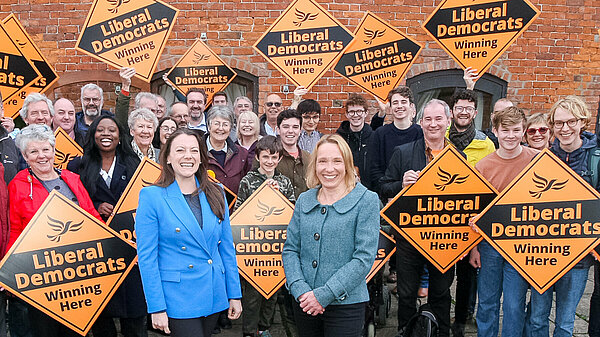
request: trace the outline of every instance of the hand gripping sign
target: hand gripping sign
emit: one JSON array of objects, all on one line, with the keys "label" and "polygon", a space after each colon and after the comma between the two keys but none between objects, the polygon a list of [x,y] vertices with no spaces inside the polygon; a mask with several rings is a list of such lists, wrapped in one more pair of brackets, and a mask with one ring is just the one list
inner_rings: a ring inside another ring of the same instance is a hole
[{"label": "hand gripping sign", "polygon": [[297,86],[303,86],[310,89],[334,63],[353,38],[352,33],[314,0],[294,0],[283,13],[252,47],[263,56]]},{"label": "hand gripping sign", "polygon": [[79,157],[83,155],[83,151],[81,147],[59,126],[54,133],[56,141],[55,149],[54,166],[59,169],[66,169],[70,161],[76,157]]},{"label": "hand gripping sign", "polygon": [[137,77],[149,83],[173,26],[178,13],[177,9],[159,0],[95,0],[91,8],[76,45],[76,49],[117,68],[127,67],[135,68]]},{"label": "hand gripping sign", "polygon": [[11,14],[2,21],[2,23],[5,29],[14,41],[16,41],[25,57],[30,60],[35,68],[42,75],[39,79],[33,82],[31,86],[27,86],[7,100],[4,105],[5,115],[14,118],[18,115],[19,111],[23,104],[24,100],[28,94],[35,92],[43,93],[55,83],[58,79],[58,75],[31,38],[27,33],[22,25],[14,14]]},{"label": "hand gripping sign", "polygon": [[417,181],[413,184],[403,189],[381,212],[383,218],[424,256],[443,273],[449,269],[483,239],[469,227],[469,219],[475,216],[496,197],[496,191],[466,160],[453,146],[448,146],[422,170]]},{"label": "hand gripping sign", "polygon": [[86,335],[114,293],[137,261],[136,251],[132,244],[124,240],[115,232],[58,192],[52,191],[4,258],[0,263],[0,284],[12,293],[36,308],[82,335]]},{"label": "hand gripping sign", "polygon": [[423,29],[464,69],[470,67],[478,70],[479,74],[483,75],[487,70],[529,26],[539,15],[540,11],[527,0],[444,0],[440,4],[423,24]]},{"label": "hand gripping sign", "polygon": [[361,88],[383,101],[387,101],[387,95],[391,89],[395,88],[415,61],[422,48],[415,40],[411,39],[383,20],[372,13],[367,12],[354,32],[354,38],[334,67],[335,71]]},{"label": "hand gripping sign", "polygon": [[556,156],[546,149],[533,160],[508,186],[475,220],[481,234],[539,293],[543,293],[583,258],[589,254],[600,241],[600,194],[595,190]]},{"label": "hand gripping sign", "polygon": [[186,93],[191,88],[201,88],[205,90],[207,96],[206,105],[208,106],[212,101],[214,93],[223,90],[235,77],[238,74],[232,69],[202,41],[198,39],[179,60],[167,75],[169,79],[181,93]]},{"label": "hand gripping sign", "polygon": [[294,205],[282,194],[265,181],[234,213],[230,220],[236,252],[238,267],[241,275],[260,293],[268,299],[285,283],[285,277],[281,255],[284,243],[287,237],[287,228],[293,213]]},{"label": "hand gripping sign", "polygon": [[107,225],[119,233],[123,238],[134,242],[136,241],[135,228],[135,216],[139,201],[139,193],[142,188],[154,184],[158,179],[161,173],[161,166],[145,156],[138,166],[131,179],[113,210],[113,215],[107,220]]}]

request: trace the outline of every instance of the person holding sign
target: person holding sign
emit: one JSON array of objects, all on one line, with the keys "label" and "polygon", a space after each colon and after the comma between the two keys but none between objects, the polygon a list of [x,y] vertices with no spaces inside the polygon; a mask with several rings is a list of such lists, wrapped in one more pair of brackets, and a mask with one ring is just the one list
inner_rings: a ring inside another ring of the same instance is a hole
[{"label": "person holding sign", "polygon": [[[50,191],[55,190],[67,197],[93,216],[101,220],[100,216],[96,210],[88,193],[81,182],[78,175],[66,170],[61,171],[54,168],[55,137],[49,126],[32,124],[22,129],[16,139],[16,144],[30,168],[19,171],[9,185],[10,207],[10,235],[7,250],[12,246],[48,196]],[[25,304],[20,300],[13,297],[10,301],[11,316],[15,314],[13,310],[25,305],[28,312],[28,322],[20,322],[26,325],[30,325],[32,335],[38,337],[47,337],[80,336],[77,333],[32,306]],[[24,326],[11,326],[11,330],[16,329],[24,328]],[[11,319],[11,323],[16,321]]]},{"label": "person holding sign", "polygon": [[361,336],[365,318],[365,309],[369,296],[365,279],[373,264],[377,249],[379,225],[379,203],[378,196],[356,181],[352,152],[340,135],[325,135],[317,144],[307,169],[307,184],[312,189],[300,195],[287,230],[287,239],[284,246],[282,256],[288,289],[297,302],[293,304],[295,320],[299,336],[304,337],[333,336]]},{"label": "person holding sign", "polygon": [[[397,255],[398,323],[399,330],[403,331],[410,318],[416,313],[417,293],[421,282],[420,278],[424,265],[428,266],[429,274],[429,281],[428,302],[439,323],[439,336],[444,337],[450,336],[450,306],[451,300],[450,287],[454,278],[454,266],[443,274],[434,266],[415,248],[404,238],[400,235],[397,239]],[[445,133],[450,123],[450,108],[443,100],[431,99],[424,107],[421,113],[420,122],[424,137],[415,141],[397,147],[390,160],[390,164],[381,180],[381,196],[386,199],[393,197],[405,187],[416,182],[422,169],[449,144],[445,137]]]},{"label": "person holding sign", "polygon": [[229,318],[236,319],[241,315],[241,290],[227,204],[221,187],[210,181],[207,174],[208,160],[205,142],[195,131],[181,127],[170,137],[161,152],[162,172],[157,184],[141,189],[135,224],[139,262],[148,310],[152,317],[152,325],[174,337],[207,337],[211,335],[220,311],[229,308]]},{"label": "person holding sign", "polygon": [[[592,121],[592,116],[584,100],[577,96],[568,96],[557,101],[550,110],[549,120],[554,132],[555,140],[550,149],[559,158],[597,190],[599,190],[598,179],[598,167],[589,167],[595,161],[589,156],[594,156],[599,147],[596,136],[589,132],[585,131]],[[594,260],[590,255],[584,258],[556,282],[552,287],[542,294],[534,290],[531,291],[531,313],[529,321],[529,329],[531,337],[549,336],[549,316],[552,305],[553,289],[556,294],[556,312],[554,336],[559,337],[571,336],[573,331],[576,309],[585,289],[589,268]],[[593,296],[590,308],[594,315],[590,314],[590,324],[593,328],[600,318],[593,304],[598,305],[597,298]],[[598,289],[600,280],[595,276],[594,286]]]},{"label": "person holding sign", "polygon": [[[477,287],[479,300],[477,311],[477,320],[478,336],[485,337],[497,337],[499,328],[500,297],[504,295],[503,306],[503,317],[502,336],[521,336],[524,328],[525,318],[525,298],[529,285],[516,269],[501,256],[485,239],[471,251],[469,261],[474,268],[479,268],[478,283]],[[509,107],[494,114],[492,119],[493,130],[499,142],[499,149],[479,161],[475,167],[498,191],[504,190],[508,185],[533,159],[540,152],[530,147],[522,146],[521,141],[524,135],[526,119],[522,109],[515,107]]]}]

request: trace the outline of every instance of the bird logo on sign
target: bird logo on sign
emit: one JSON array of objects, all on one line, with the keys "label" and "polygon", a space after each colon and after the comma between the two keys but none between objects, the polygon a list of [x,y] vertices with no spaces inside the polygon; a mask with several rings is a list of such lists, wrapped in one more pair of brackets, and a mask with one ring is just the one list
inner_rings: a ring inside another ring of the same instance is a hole
[{"label": "bird logo on sign", "polygon": [[470,175],[460,176],[457,172],[456,174],[452,174],[444,170],[440,167],[438,167],[438,172],[437,174],[440,179],[441,183],[440,184],[436,183],[434,185],[435,188],[443,192],[449,185],[454,184],[461,184],[465,182]]},{"label": "bird logo on sign", "polygon": [[69,232],[74,232],[80,230],[84,221],[83,220],[77,224],[73,224],[73,221],[62,222],[62,221],[52,218],[48,215],[48,224],[56,234],[52,235],[46,235],[50,240],[56,242],[60,242],[62,236]]},{"label": "bird logo on sign", "polygon": [[367,45],[371,45],[374,39],[379,37],[383,37],[386,31],[386,29],[382,30],[370,30],[366,28],[364,28],[365,35],[366,35],[368,39],[364,40],[363,40]]},{"label": "bird logo on sign", "polygon": [[71,159],[73,159],[72,154],[68,153],[65,153],[57,149],[55,149],[57,162],[56,160],[55,165],[58,167],[62,167],[66,164],[70,162]]},{"label": "bird logo on sign", "polygon": [[113,7],[108,9],[109,12],[114,14],[118,13],[118,9],[121,5],[129,2],[131,0],[107,0]]},{"label": "bird logo on sign", "polygon": [[198,64],[205,60],[208,60],[210,57],[210,55],[206,54],[201,54],[197,52],[194,52],[195,59],[192,61],[196,64]]},{"label": "bird logo on sign", "polygon": [[297,20],[298,21],[293,21],[294,25],[298,26],[296,27],[301,27],[302,24],[307,21],[311,21],[316,19],[318,15],[318,13],[305,13],[296,8],[295,13]]},{"label": "bird logo on sign", "polygon": [[274,206],[270,206],[258,200],[258,208],[260,212],[260,213],[255,215],[256,219],[262,222],[269,216],[274,215],[280,215],[284,212],[285,208],[277,208]]},{"label": "bird logo on sign", "polygon": [[532,197],[538,199],[542,196],[542,194],[548,191],[553,190],[559,190],[565,187],[568,181],[568,179],[559,182],[557,179],[553,179],[549,180],[541,176],[534,172],[534,177],[532,180],[534,184],[539,190],[530,190],[529,192]]}]

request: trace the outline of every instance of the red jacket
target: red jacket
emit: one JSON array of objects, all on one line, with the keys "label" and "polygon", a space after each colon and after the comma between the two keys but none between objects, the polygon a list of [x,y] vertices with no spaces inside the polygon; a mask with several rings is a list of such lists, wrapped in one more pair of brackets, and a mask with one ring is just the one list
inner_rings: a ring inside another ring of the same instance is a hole
[{"label": "red jacket", "polygon": [[9,200],[7,187],[4,178],[4,166],[0,162],[0,259],[4,256],[8,242],[9,236]]},{"label": "red jacket", "polygon": [[[49,194],[41,182],[30,173],[28,168],[18,172],[15,177],[9,184],[10,210],[10,235],[8,244],[5,251],[9,250],[37,211],[41,206]],[[80,207],[101,221],[101,217],[94,207],[92,202],[78,175],[66,170],[62,170],[60,175],[65,182],[77,198]]]}]

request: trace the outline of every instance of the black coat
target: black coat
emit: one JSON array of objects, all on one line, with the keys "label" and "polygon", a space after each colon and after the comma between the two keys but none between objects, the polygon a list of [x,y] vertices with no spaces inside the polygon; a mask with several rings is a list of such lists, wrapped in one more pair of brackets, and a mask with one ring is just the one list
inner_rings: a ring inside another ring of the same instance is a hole
[{"label": "black coat", "polygon": [[[144,295],[138,266],[136,264],[130,272],[103,311],[102,315],[113,317],[122,317],[133,318],[143,316],[147,314],[146,303]],[[116,205],[132,177],[137,167],[127,167],[119,161],[119,157],[117,157],[110,188],[106,184],[104,180],[99,173],[96,182],[96,191],[90,196],[95,208],[98,209],[99,205],[105,202],[112,205]],[[82,158],[75,158],[67,165],[69,170],[78,174]],[[108,220],[103,217],[104,221]]]}]

